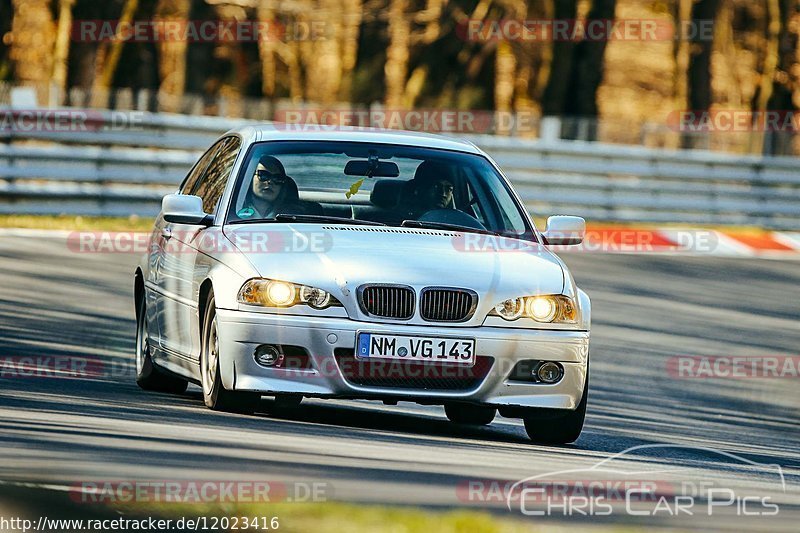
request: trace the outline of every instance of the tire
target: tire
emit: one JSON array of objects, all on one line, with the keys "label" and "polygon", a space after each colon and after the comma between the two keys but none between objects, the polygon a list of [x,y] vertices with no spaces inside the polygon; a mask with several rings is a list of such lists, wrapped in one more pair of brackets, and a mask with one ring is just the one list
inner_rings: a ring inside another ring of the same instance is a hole
[{"label": "tire", "polygon": [[461,404],[445,404],[445,413],[448,419],[452,422],[460,424],[475,425],[488,425],[494,420],[497,411],[494,407]]},{"label": "tire", "polygon": [[274,395],[274,400],[265,402],[265,411],[271,415],[279,415],[282,413],[298,408],[302,402],[303,396],[299,394],[283,393]]},{"label": "tire", "polygon": [[151,359],[145,298],[143,296],[138,306],[135,355],[136,383],[142,390],[180,394],[186,391],[188,385],[188,381],[167,373],[155,366]]},{"label": "tire", "polygon": [[276,394],[274,400],[274,404],[276,408],[283,409],[290,409],[299,407],[303,399],[303,396],[299,394]]},{"label": "tire", "polygon": [[535,415],[523,417],[526,431],[532,442],[544,444],[567,444],[577,441],[582,431],[584,423],[587,403],[589,382],[587,374],[583,395],[578,407],[574,410],[562,415]]},{"label": "tire", "polygon": [[205,405],[212,410],[248,414],[252,414],[258,406],[261,396],[257,393],[230,391],[224,388],[221,379],[219,361],[219,345],[217,331],[217,321],[213,293],[209,298],[203,323],[200,361],[201,373],[201,382]]}]

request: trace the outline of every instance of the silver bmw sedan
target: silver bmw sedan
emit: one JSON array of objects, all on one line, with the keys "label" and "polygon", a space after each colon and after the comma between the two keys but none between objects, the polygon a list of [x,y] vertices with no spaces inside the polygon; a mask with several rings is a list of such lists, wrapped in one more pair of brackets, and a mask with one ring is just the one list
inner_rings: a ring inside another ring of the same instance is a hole
[{"label": "silver bmw sedan", "polygon": [[303,397],[377,400],[390,404],[405,401],[444,406],[448,419],[459,424],[490,424],[496,415],[523,419],[530,439],[546,444],[576,441],[583,427],[588,395],[590,301],[549,246],[580,244],[586,228],[582,217],[551,216],[544,231],[538,231],[508,180],[489,156],[470,142],[432,135],[368,129],[299,131],[268,125],[245,127],[225,134],[202,155],[174,194],[165,196],[150,239],[150,246],[135,271],[137,384],[147,390],[182,393],[190,382],[201,385],[208,408],[253,413],[262,396],[275,396],[278,405],[298,404]]}]

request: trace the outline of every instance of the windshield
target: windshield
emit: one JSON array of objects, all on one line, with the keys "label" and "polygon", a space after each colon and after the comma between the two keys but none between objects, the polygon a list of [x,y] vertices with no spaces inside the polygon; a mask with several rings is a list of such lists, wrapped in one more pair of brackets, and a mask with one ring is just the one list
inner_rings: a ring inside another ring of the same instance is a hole
[{"label": "windshield", "polygon": [[533,238],[528,216],[517,203],[499,174],[484,157],[472,154],[414,147],[356,142],[303,142],[264,142],[253,145],[237,179],[227,219],[228,223],[267,221],[282,221],[340,223],[355,222],[384,224],[390,226],[437,227],[441,229],[471,229],[508,236]]}]

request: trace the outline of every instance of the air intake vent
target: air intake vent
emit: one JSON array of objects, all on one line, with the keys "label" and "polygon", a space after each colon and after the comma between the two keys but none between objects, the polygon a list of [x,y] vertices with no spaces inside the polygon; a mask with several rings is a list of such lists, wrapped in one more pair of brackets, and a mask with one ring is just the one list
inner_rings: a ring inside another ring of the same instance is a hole
[{"label": "air intake vent", "polygon": [[359,288],[359,303],[362,309],[368,316],[394,319],[407,320],[413,316],[415,307],[415,294],[412,288],[400,285],[366,285]]},{"label": "air intake vent", "polygon": [[478,301],[477,293],[467,289],[431,287],[423,289],[421,298],[420,311],[422,318],[427,321],[438,322],[462,322],[470,319],[476,310]]},{"label": "air intake vent", "polygon": [[354,226],[323,226],[323,230],[329,231],[346,232],[388,233],[397,234],[423,235],[449,237],[453,238],[452,233],[430,230],[410,229],[395,227]]},{"label": "air intake vent", "polygon": [[333,352],[344,379],[354,385],[366,387],[376,387],[388,389],[410,389],[424,391],[469,391],[477,389],[486,378],[493,367],[494,357],[477,355],[474,367],[405,360],[362,360],[355,358],[353,349],[338,348]]}]

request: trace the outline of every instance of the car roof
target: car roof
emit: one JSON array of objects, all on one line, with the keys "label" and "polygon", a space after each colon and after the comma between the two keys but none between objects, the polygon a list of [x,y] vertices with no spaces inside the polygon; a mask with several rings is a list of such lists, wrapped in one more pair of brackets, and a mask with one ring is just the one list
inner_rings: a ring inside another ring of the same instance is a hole
[{"label": "car roof", "polygon": [[297,125],[273,123],[250,125],[233,130],[227,133],[237,133],[249,142],[272,141],[338,141],[367,142],[449,150],[483,155],[483,153],[475,144],[468,140],[441,135],[409,131],[360,127],[308,125]]}]

